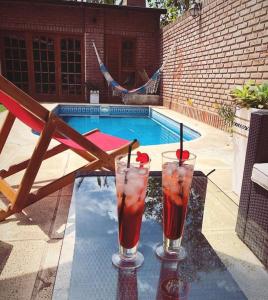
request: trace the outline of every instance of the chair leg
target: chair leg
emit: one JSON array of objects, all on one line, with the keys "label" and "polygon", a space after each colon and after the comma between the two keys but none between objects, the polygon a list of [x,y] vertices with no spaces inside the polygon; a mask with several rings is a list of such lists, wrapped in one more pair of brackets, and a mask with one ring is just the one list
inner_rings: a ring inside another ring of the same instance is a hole
[{"label": "chair leg", "polygon": [[16,213],[18,212],[14,209],[10,208],[6,211],[4,210],[0,210],[0,222],[5,220],[6,218],[15,213]]},{"label": "chair leg", "polygon": [[52,138],[53,133],[55,129],[55,125],[54,122],[49,120],[43,130],[41,134],[35,149],[30,160],[19,187],[15,201],[15,205],[11,208],[16,211],[20,211],[31,203],[30,199],[28,197],[35,179],[47,150],[49,145]]},{"label": "chair leg", "polygon": [[7,138],[14,123],[15,119],[15,117],[9,112],[5,119],[5,120],[0,132],[0,153],[1,153],[6,142]]}]

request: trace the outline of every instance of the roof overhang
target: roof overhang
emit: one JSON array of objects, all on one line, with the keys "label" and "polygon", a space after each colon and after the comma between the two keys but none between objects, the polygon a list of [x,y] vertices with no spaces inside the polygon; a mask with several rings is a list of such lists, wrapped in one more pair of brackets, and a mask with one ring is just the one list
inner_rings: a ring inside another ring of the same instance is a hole
[{"label": "roof overhang", "polygon": [[166,14],[166,9],[151,8],[147,8],[135,6],[115,5],[93,3],[67,0],[8,0],[10,1],[4,0],[0,0],[0,2],[15,3],[31,3],[34,5],[40,4],[59,5],[86,8],[86,7],[93,8],[107,9],[116,10],[128,11],[132,10],[139,11],[150,12],[155,13],[160,15],[162,14]]}]

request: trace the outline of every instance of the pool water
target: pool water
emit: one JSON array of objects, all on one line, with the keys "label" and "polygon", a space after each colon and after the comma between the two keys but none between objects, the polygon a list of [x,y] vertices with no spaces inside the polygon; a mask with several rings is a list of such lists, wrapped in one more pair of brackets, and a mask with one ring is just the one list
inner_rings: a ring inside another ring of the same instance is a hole
[{"label": "pool water", "polygon": [[[102,132],[120,137],[124,139],[131,140],[136,138],[139,140],[140,144],[144,146],[149,145],[166,144],[171,143],[176,143],[180,141],[179,132],[175,132],[161,124],[149,117],[116,117],[94,116],[62,116],[65,122],[78,131],[82,134],[96,128],[100,129]],[[185,132],[183,139],[188,141],[193,139],[192,135]]]}]

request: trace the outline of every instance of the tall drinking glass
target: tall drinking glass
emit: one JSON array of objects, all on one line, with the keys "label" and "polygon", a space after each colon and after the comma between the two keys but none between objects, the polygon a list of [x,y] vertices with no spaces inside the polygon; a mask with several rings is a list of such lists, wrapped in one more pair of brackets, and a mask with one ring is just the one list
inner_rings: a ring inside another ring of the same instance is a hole
[{"label": "tall drinking glass", "polygon": [[142,217],[145,206],[145,199],[149,174],[149,168],[150,162],[144,163],[136,162],[137,155],[132,153],[129,168],[127,165],[127,156],[121,155],[115,158],[116,176],[116,182],[117,202],[119,234],[118,232],[119,249],[119,253],[114,254],[112,257],[112,261],[114,265],[120,268],[133,269],[140,267],[142,264],[144,259],[143,255],[139,252],[137,250],[139,242]]},{"label": "tall drinking glass", "polygon": [[185,258],[186,254],[185,249],[181,246],[184,224],[185,220],[193,175],[196,156],[190,153],[189,158],[179,161],[175,151],[162,152],[162,180],[163,202],[163,243],[156,248],[156,253],[160,258],[170,260],[181,260]]}]

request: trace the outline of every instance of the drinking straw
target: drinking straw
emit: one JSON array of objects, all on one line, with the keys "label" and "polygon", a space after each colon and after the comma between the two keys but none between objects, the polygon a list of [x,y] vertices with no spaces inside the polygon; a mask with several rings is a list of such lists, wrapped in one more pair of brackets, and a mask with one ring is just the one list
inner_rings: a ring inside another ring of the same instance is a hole
[{"label": "drinking straw", "polygon": [[[127,164],[127,168],[131,167],[130,166],[131,153],[133,144],[137,142],[137,139],[134,139],[130,144],[128,148],[128,155]],[[126,177],[125,175],[125,179],[126,181]]]},{"label": "drinking straw", "polygon": [[[119,213],[119,229],[121,226],[121,220],[123,216],[123,214],[125,203],[126,195],[124,191],[122,197],[122,202],[121,209]],[[132,146],[137,142],[137,139],[134,139],[130,144],[128,148],[128,152],[127,165],[127,169],[130,167],[130,163],[131,157]],[[125,173],[124,184],[127,184],[127,171]]]},{"label": "drinking straw", "polygon": [[183,123],[180,123],[180,153],[179,164],[182,165],[182,161],[183,149]]},{"label": "drinking straw", "polygon": [[206,176],[207,177],[215,171],[217,170],[215,169],[211,170],[208,174],[207,172]]}]

